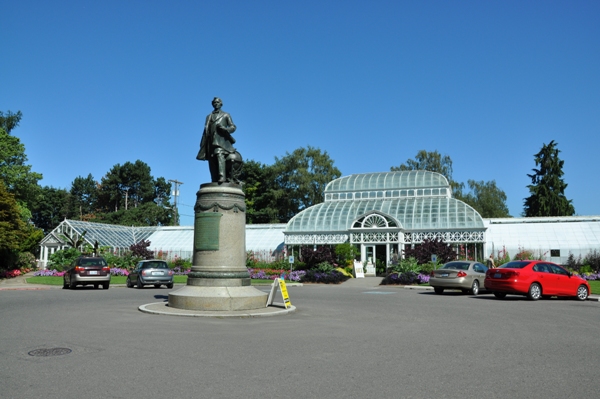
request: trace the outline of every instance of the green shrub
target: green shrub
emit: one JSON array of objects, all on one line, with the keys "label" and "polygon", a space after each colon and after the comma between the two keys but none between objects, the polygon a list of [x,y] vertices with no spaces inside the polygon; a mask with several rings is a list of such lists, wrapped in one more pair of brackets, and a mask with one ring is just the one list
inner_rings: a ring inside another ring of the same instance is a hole
[{"label": "green shrub", "polygon": [[35,257],[32,253],[28,252],[23,252],[19,253],[18,258],[16,263],[16,267],[20,269],[25,268],[29,268],[29,269],[38,267],[37,266]]},{"label": "green shrub", "polygon": [[48,267],[54,269],[58,271],[62,271],[66,269],[75,259],[81,256],[81,252],[75,248],[68,248],[66,249],[57,251],[49,256],[48,263]]},{"label": "green shrub", "polygon": [[584,265],[589,265],[593,271],[597,273],[600,272],[600,252],[596,250],[591,251],[593,252],[588,253],[583,261]]},{"label": "green shrub", "polygon": [[357,256],[359,252],[357,248],[353,244],[347,243],[339,244],[335,247],[335,253],[337,257],[338,264],[343,267],[348,266],[352,266],[353,262]]},{"label": "green shrub", "polygon": [[428,275],[434,270],[439,268],[441,265],[437,262],[428,262],[428,263],[420,265],[420,273]]},{"label": "green shrub", "polygon": [[414,273],[419,273],[422,267],[418,264],[417,259],[410,257],[412,258],[401,259],[397,265],[392,265],[390,268],[390,274],[396,273],[399,274],[403,274],[411,272]]},{"label": "green shrub", "polygon": [[330,263],[326,262],[322,262],[318,264],[315,269],[320,272],[327,273],[332,272],[335,268]]}]

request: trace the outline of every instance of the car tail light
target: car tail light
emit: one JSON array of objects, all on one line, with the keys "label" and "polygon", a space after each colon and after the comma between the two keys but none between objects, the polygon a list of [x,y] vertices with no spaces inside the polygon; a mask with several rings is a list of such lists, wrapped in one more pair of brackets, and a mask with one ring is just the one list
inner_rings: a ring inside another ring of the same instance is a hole
[{"label": "car tail light", "polygon": [[170,269],[168,273],[169,275],[170,276],[171,276],[175,273],[171,270]]},{"label": "car tail light", "polygon": [[432,277],[435,277],[435,274],[433,270],[430,272],[430,276]]},{"label": "car tail light", "polygon": [[147,270],[143,270],[142,273],[143,276],[147,276]]},{"label": "car tail light", "polygon": [[467,275],[467,273],[463,271],[459,271],[457,274],[457,277],[466,277]]},{"label": "car tail light", "polygon": [[106,266],[102,268],[102,271],[105,272],[109,273],[110,271],[110,267],[108,266]]},{"label": "car tail light", "polygon": [[75,270],[76,274],[77,273],[85,271],[85,268],[80,266],[76,266],[74,270]]}]

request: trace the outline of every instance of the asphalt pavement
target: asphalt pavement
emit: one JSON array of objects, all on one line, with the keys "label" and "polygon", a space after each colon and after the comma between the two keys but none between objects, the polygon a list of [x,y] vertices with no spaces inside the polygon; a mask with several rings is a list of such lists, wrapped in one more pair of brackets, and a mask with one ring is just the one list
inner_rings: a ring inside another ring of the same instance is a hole
[{"label": "asphalt pavement", "polygon": [[595,397],[600,388],[597,376],[600,322],[598,302],[561,299],[531,301],[514,295],[500,301],[491,295],[472,296],[453,291],[438,296],[431,291],[378,285],[377,280],[364,279],[337,285],[304,284],[287,289],[296,312],[279,317],[257,318],[197,318],[161,316],[139,312],[139,305],[167,300],[170,290],[163,287],[92,289],[63,290],[59,287],[31,290],[5,280],[0,291],[0,398],[155,398],[329,398],[488,398],[527,397],[538,398]]}]

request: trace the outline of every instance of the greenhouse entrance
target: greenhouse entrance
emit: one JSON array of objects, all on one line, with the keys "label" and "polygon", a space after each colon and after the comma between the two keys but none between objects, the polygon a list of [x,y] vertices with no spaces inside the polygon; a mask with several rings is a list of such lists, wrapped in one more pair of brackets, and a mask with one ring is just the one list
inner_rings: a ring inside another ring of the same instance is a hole
[{"label": "greenhouse entrance", "polygon": [[375,245],[363,245],[362,247],[364,250],[364,257],[360,256],[363,258],[367,265],[371,263],[375,268],[384,269],[379,272],[385,272],[385,270],[390,261],[388,254],[389,253],[387,244],[379,244]]}]

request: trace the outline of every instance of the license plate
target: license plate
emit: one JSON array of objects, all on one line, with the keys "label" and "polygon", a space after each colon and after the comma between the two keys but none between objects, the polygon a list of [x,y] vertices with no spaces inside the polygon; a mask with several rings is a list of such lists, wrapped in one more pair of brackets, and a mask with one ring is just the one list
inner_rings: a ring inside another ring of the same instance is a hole
[{"label": "license plate", "polygon": [[495,273],[494,276],[494,278],[501,278],[501,273]]},{"label": "license plate", "polygon": [[152,275],[163,275],[163,272],[152,272]]},{"label": "license plate", "polygon": [[439,275],[442,277],[447,277],[450,275],[448,273],[444,273]]},{"label": "license plate", "polygon": [[88,273],[91,275],[97,275],[98,273],[98,271],[89,271]]}]

